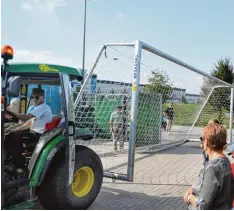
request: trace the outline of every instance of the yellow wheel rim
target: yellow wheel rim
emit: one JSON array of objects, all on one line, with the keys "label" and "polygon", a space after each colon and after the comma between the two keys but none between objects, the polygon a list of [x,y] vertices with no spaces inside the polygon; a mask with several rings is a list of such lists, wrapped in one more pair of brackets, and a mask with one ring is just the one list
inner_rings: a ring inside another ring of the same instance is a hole
[{"label": "yellow wheel rim", "polygon": [[84,166],[77,170],[77,171],[74,176],[74,179],[72,183],[72,191],[75,196],[79,197],[83,197],[87,195],[89,193],[93,186],[94,182],[94,173],[92,169],[90,167]]}]

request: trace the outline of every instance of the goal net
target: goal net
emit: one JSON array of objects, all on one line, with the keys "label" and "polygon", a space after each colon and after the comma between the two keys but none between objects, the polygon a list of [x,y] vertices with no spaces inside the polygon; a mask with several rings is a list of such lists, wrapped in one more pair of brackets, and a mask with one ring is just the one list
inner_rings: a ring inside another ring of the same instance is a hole
[{"label": "goal net", "polygon": [[[94,140],[85,142],[78,139],[79,144],[87,145],[98,153],[104,161],[104,169],[110,171],[118,167],[119,173],[126,174],[126,166],[128,163],[128,170],[133,163],[134,157],[132,153],[138,153],[134,156],[139,159],[143,154],[136,152],[154,151],[180,144],[188,140],[198,140],[202,133],[203,127],[212,119],[217,119],[229,129],[232,118],[232,114],[231,94],[232,86],[220,80],[211,77],[209,72],[203,72],[176,59],[150,46],[141,42],[125,44],[108,44],[103,46],[75,102],[76,122],[76,127],[87,127],[94,133]],[[110,129],[110,122],[119,120],[119,137],[115,139],[124,144],[121,150],[118,142],[117,151],[112,140],[116,138]],[[117,113],[117,106],[121,106],[121,114]],[[229,136],[233,135],[229,130]]]}]

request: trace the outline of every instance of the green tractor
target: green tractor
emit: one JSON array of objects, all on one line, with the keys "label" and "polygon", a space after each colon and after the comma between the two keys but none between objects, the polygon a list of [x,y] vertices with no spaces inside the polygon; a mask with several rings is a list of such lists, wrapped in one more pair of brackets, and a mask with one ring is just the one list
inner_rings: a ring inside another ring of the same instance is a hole
[{"label": "green tractor", "polygon": [[[75,128],[75,119],[73,95],[71,85],[71,81],[76,79],[80,81],[82,78],[79,71],[74,68],[56,65],[38,64],[10,64],[7,62],[13,58],[13,48],[9,46],[3,46],[1,56],[3,60],[1,71],[2,83],[1,110],[1,173],[2,181],[1,185],[2,189],[2,209],[28,209],[39,203],[45,209],[86,209],[93,203],[100,191],[103,179],[103,168],[102,163],[98,155],[92,150],[85,146],[76,144],[76,140],[81,139],[88,141],[92,138],[87,128]],[[32,85],[40,88],[44,86],[58,86],[60,91],[58,95],[53,97],[53,99],[60,98],[64,114],[64,126],[59,128],[57,122],[62,118],[58,115],[53,118],[52,123],[39,138],[35,138],[30,132],[23,137],[23,149],[22,154],[25,158],[26,173],[22,175],[8,168],[11,161],[6,148],[9,134],[14,133],[14,128],[22,124],[16,116],[6,109],[10,98],[18,98],[20,102],[20,112],[25,113],[30,105],[29,88]]]}]

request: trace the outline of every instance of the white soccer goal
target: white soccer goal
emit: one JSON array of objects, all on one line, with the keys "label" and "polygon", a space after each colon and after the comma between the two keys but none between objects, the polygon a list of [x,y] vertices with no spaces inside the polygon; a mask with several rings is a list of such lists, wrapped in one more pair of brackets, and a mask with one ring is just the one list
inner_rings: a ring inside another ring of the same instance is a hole
[{"label": "white soccer goal", "polygon": [[[134,161],[135,157],[139,158],[143,155],[135,152],[158,150],[183,143],[188,140],[198,140],[202,133],[202,128],[207,124],[210,119],[217,119],[227,126],[229,130],[229,143],[232,137],[233,103],[233,86],[221,80],[214,78],[208,73],[195,68],[140,41],[131,43],[111,43],[103,46],[88,76],[85,81],[75,102],[76,110],[76,123],[78,127],[84,126],[91,129],[95,137],[92,141],[84,142],[78,140],[78,144],[84,144],[95,150],[102,158],[104,164],[105,176],[129,181],[133,180]],[[110,120],[111,114],[115,111],[117,106],[122,106],[121,138],[124,142],[124,151],[115,151],[112,140],[113,137],[110,131]],[[167,119],[172,119],[172,121],[167,121],[167,126],[165,126],[163,113]],[[93,75],[97,75],[95,84],[92,80]],[[118,166],[118,173],[113,173],[117,167]],[[172,102],[173,112],[172,114],[170,106]],[[172,123],[171,130],[168,126]],[[125,163],[125,166],[119,167]]]},{"label": "white soccer goal", "polygon": [[223,124],[227,126],[229,132],[228,134],[228,138],[227,142],[232,144],[233,136],[233,118],[232,120],[233,112],[233,105],[231,102],[231,96],[233,96],[233,88],[223,85],[214,85],[213,87],[209,89],[206,96],[205,95],[202,101],[201,100],[202,105],[187,135],[187,140],[196,140],[194,141],[200,140],[198,136],[197,136],[199,129],[200,131],[202,130],[201,126],[203,126],[207,125],[207,121],[210,120],[214,119],[218,120],[221,124]]}]

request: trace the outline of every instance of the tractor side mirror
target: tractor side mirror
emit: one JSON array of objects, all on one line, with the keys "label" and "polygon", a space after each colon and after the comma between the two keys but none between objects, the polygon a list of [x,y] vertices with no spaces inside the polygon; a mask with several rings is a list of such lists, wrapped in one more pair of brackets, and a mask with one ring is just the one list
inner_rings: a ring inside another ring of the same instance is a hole
[{"label": "tractor side mirror", "polygon": [[75,134],[75,123],[72,121],[68,121],[68,130],[69,136],[74,136]]},{"label": "tractor side mirror", "polygon": [[19,95],[20,90],[21,80],[20,76],[13,76],[15,77],[10,77],[8,80],[7,93],[9,97],[18,97]]}]

